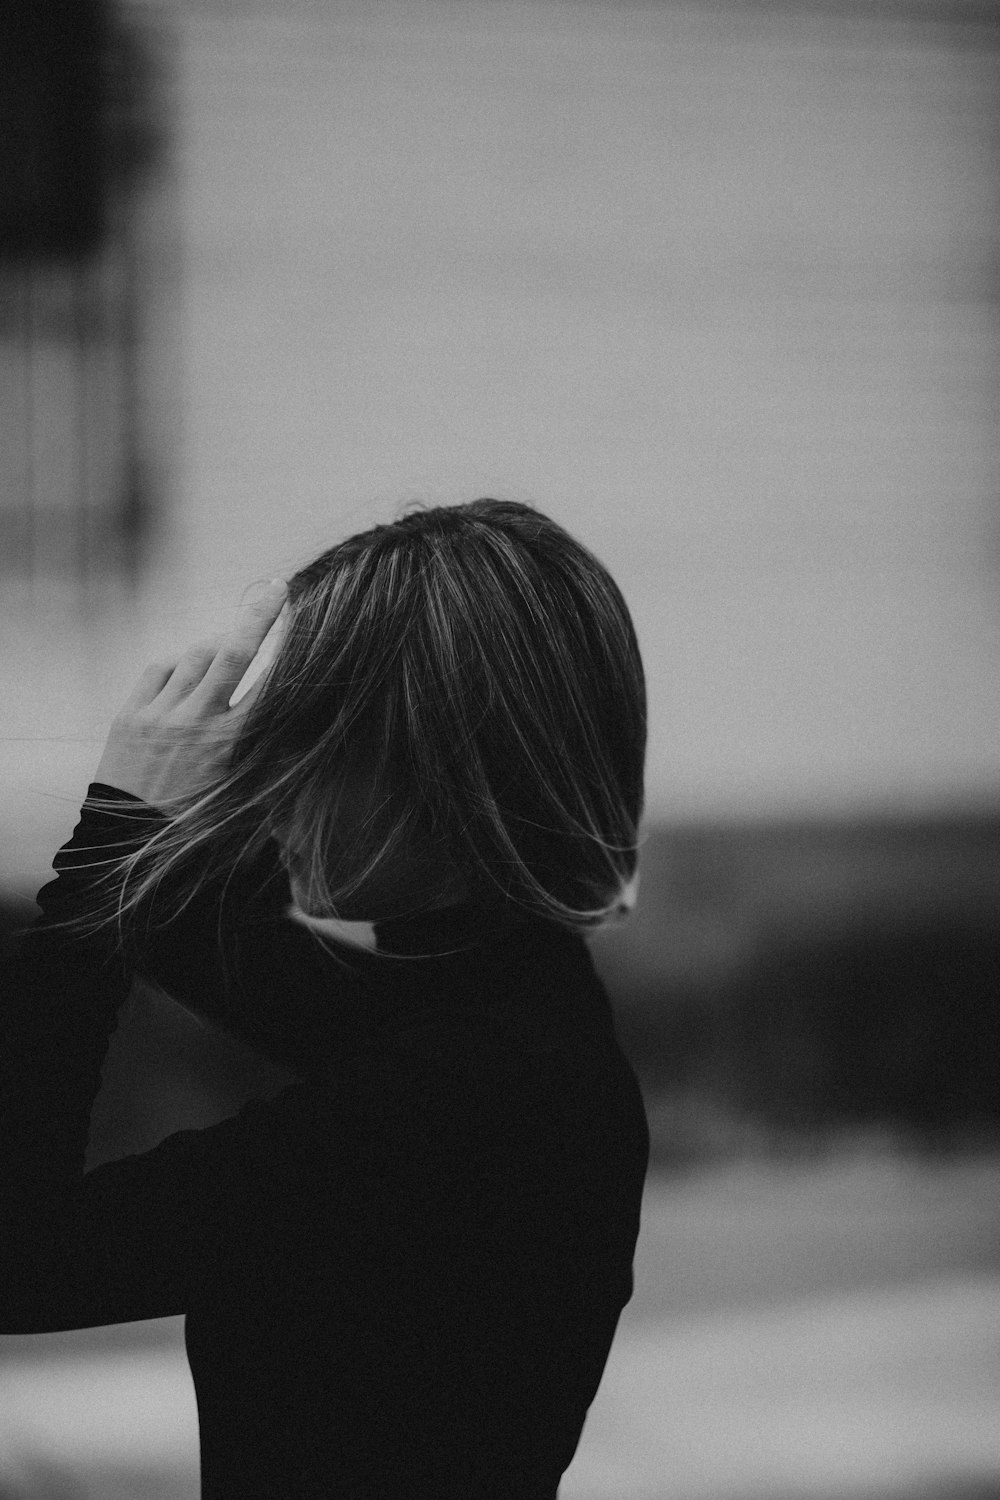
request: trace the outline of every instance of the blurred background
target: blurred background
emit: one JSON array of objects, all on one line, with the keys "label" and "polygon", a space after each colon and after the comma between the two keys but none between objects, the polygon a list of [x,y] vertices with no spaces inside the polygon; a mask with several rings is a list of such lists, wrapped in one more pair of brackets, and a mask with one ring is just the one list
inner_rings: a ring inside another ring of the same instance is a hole
[{"label": "blurred background", "polygon": [[[74,822],[113,714],[147,661],[228,626],[244,589],[419,500],[442,504],[487,494],[537,503],[599,554],[621,585],[636,621],[651,694],[647,811],[639,909],[625,926],[592,940],[648,1103],[654,1152],[631,1302],[562,1496],[567,1500],[980,1500],[1000,1496],[1000,428],[1000,15],[973,0],[175,0],[161,4],[2,0],[0,259],[0,906],[5,924],[24,920]],[[0,1495],[6,1500],[192,1500],[197,1494],[197,1424],[177,1320],[0,1343]],[[196,1025],[165,996],[137,989],[112,1048],[92,1126],[95,1163],[224,1114],[277,1081],[262,1062]]]}]

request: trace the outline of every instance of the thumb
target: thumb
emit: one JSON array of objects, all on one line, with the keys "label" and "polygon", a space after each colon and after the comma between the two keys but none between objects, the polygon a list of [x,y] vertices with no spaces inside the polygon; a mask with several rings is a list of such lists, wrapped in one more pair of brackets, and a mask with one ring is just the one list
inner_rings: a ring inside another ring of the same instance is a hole
[{"label": "thumb", "polygon": [[228,706],[230,711],[241,715],[247,712],[262,690],[266,673],[266,669],[253,663],[237,687],[230,700]]}]

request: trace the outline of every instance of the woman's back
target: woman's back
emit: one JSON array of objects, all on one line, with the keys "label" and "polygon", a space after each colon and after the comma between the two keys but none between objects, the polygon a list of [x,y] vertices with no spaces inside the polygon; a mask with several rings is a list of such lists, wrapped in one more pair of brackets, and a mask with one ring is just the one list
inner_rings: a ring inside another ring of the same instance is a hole
[{"label": "woman's back", "polygon": [[648,1142],[639,1091],[615,1041],[608,1006],[582,940],[539,922],[479,937],[470,951],[424,960],[388,991],[368,1037],[322,1076],[292,1087],[272,1106],[254,1106],[255,1130],[223,1188],[235,1233],[188,1312],[188,1349],[201,1411],[204,1496],[323,1495],[552,1496],[572,1455],[606,1360],[621,1307],[628,1300]]}]

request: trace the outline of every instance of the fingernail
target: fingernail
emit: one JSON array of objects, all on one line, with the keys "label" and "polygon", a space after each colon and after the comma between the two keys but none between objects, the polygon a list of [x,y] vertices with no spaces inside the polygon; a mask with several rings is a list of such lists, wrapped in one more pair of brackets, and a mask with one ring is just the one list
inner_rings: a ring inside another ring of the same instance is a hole
[{"label": "fingernail", "polygon": [[285,580],[281,577],[272,579],[268,585],[268,592],[277,595],[283,593],[287,590],[287,585]]}]

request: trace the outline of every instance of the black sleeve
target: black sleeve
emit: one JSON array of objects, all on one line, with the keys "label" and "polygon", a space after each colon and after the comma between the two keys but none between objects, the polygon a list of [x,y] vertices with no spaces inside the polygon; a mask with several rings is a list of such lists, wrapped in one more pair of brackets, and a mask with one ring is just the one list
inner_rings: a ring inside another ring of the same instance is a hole
[{"label": "black sleeve", "polygon": [[[65,1069],[53,1068],[52,1075],[60,1080],[60,1097],[46,1121],[54,1130],[37,1129],[28,1141],[10,1141],[13,1151],[0,1174],[4,1205],[4,1226],[0,1249],[0,1333],[19,1334],[54,1332],[186,1313],[244,1222],[258,1219],[267,1194],[267,1163],[281,1156],[280,1143],[298,1084],[284,1091],[273,1103],[250,1103],[233,1118],[205,1130],[174,1133],[149,1152],[110,1163],[84,1175],[81,1140],[85,1140],[89,1100],[66,1092]],[[1,1117],[7,1135],[9,1100],[5,1089]]]},{"label": "black sleeve", "polygon": [[[274,840],[269,840],[258,858],[236,866],[221,883],[203,889],[163,926],[158,917],[172,894],[165,885],[159,907],[148,905],[140,929],[133,934],[130,957],[134,971],[192,1010],[219,1025],[277,1063],[306,1076],[318,1056],[354,1048],[368,1026],[378,971],[367,953],[324,936],[322,943],[288,913],[292,902],[288,878]],[[92,843],[140,837],[147,820],[164,821],[164,815],[128,794],[101,784],[92,784],[87,794],[120,801],[122,813],[113,817],[84,807],[84,829]]]},{"label": "black sleeve", "polygon": [[[3,1206],[0,1239],[0,1331],[41,1332],[174,1314],[183,1311],[225,1239],[233,1234],[234,1215],[268,1159],[289,1159],[276,1145],[304,1085],[293,1085],[270,1104],[253,1102],[235,1117],[207,1130],[177,1133],[150,1152],[83,1173],[90,1114],[117,1011],[129,991],[131,976],[108,931],[80,938],[50,925],[81,910],[102,851],[122,837],[126,821],[85,806],[73,837],[54,858],[57,878],[39,891],[40,920],[5,952],[0,1025],[0,1200]],[[127,835],[154,828],[162,815],[131,798]]]}]

